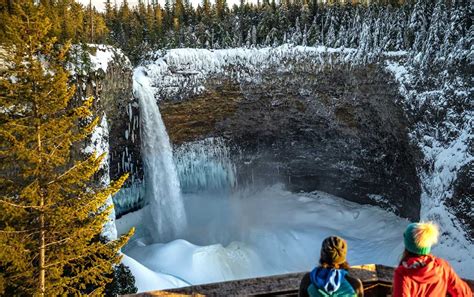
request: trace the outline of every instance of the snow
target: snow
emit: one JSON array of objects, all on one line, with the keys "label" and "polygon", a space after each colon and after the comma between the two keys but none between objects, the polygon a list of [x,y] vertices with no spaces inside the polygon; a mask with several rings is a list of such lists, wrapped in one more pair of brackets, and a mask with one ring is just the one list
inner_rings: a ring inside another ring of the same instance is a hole
[{"label": "snow", "polygon": [[88,75],[92,72],[103,71],[103,73],[107,73],[109,66],[114,63],[123,68],[132,68],[130,61],[120,49],[112,46],[101,44],[87,44],[86,55],[84,59],[84,50],[82,46],[76,45],[72,46],[70,54],[73,62],[70,63],[67,68],[73,76],[79,74],[84,75]]},{"label": "snow", "polygon": [[172,276],[165,274],[152,271],[135,260],[125,255],[124,254],[122,261],[123,264],[129,267],[131,271],[135,278],[135,285],[139,288],[140,292],[146,291],[150,291],[154,290],[158,287],[163,287],[167,288],[176,287],[181,287],[189,284]]},{"label": "snow", "polygon": [[92,68],[95,72],[100,69],[105,73],[107,73],[107,70],[110,63],[117,59],[117,57],[124,59],[127,62],[121,67],[130,67],[131,65],[129,61],[125,56],[120,49],[111,46],[100,44],[87,44],[90,48],[94,49],[95,53],[89,53],[90,60],[92,64]]},{"label": "snow", "polygon": [[[100,182],[101,186],[107,186],[110,184],[109,167],[109,133],[106,114],[104,114],[100,122],[94,129],[90,137],[90,141],[82,151],[87,154],[92,154],[94,153],[98,156],[105,154],[105,156],[99,168],[102,172],[99,182]],[[104,226],[102,234],[110,239],[117,239],[117,231],[115,225],[115,212],[112,207],[108,222]],[[109,196],[106,202],[105,206],[113,205],[112,196]]]},{"label": "snow", "polygon": [[407,81],[411,80],[411,78],[408,71],[406,67],[402,65],[397,62],[391,61],[386,61],[386,69],[394,75],[396,80],[399,81]]},{"label": "snow", "polygon": [[[430,121],[426,124],[422,122],[417,124],[411,134],[413,141],[417,143],[424,155],[428,170],[420,169],[422,187],[420,216],[422,220],[429,220],[434,221],[440,226],[442,233],[439,245],[436,250],[438,255],[449,261],[456,269],[458,273],[470,279],[474,279],[474,259],[473,246],[458,220],[445,205],[445,201],[453,196],[453,184],[456,179],[459,169],[474,160],[471,148],[474,138],[474,110],[464,110],[459,114],[445,106],[446,102],[445,88],[441,86],[435,86],[436,89],[419,92],[410,88],[414,77],[409,73],[413,70],[397,62],[387,62],[386,67],[400,84],[400,91],[409,107],[415,110],[428,102],[435,108],[446,108],[447,117],[439,121],[439,125],[445,125],[454,137],[447,137],[447,131],[432,130]],[[468,96],[468,91],[458,90],[454,93],[458,96]]]},{"label": "snow", "polygon": [[[340,235],[348,241],[348,260],[352,265],[374,263],[396,266],[403,249],[402,235],[408,221],[374,206],[361,205],[321,192],[295,194],[284,190],[279,184],[259,191],[246,190],[234,193],[231,197],[196,195],[185,195],[184,198],[189,225],[185,238],[165,243],[152,243],[148,241],[146,228],[140,225],[141,219],[146,209],[125,215],[116,222],[120,234],[132,226],[137,226],[137,233],[131,241],[123,250],[126,255],[151,271],[154,278],[159,273],[176,278],[190,284],[197,284],[309,270],[318,262],[321,242],[324,238],[331,235]],[[167,283],[168,279],[153,282],[149,282],[134,273],[138,280],[137,284],[140,291],[169,288],[179,286]]]},{"label": "snow", "polygon": [[[143,67],[157,89],[158,99],[163,98],[183,97],[191,91],[196,94],[205,91],[204,80],[210,76],[218,74],[235,77],[241,80],[249,78],[265,69],[276,67],[276,71],[288,71],[289,67],[288,61],[304,61],[309,60],[322,62],[316,66],[321,67],[329,58],[330,63],[337,63],[346,59],[356,53],[356,49],[346,48],[330,48],[323,46],[314,47],[298,46],[286,44],[276,47],[252,48],[237,48],[214,50],[191,48],[185,48],[171,49],[164,52],[160,51],[154,54],[155,60],[148,63]],[[331,57],[337,54],[337,59]]]},{"label": "snow", "polygon": [[[301,66],[318,71],[328,65],[343,63],[359,63],[355,57],[358,53],[357,49],[340,47],[335,49],[324,46],[309,47],[305,46],[297,46],[289,44],[285,44],[275,47],[251,48],[235,48],[214,50],[193,48],[180,48],[154,52],[154,61],[148,61],[143,67],[157,89],[156,94],[158,99],[167,98],[180,99],[190,94],[199,94],[205,90],[205,79],[217,75],[222,75],[235,78],[239,80],[256,79],[256,75],[269,68],[277,72],[282,71],[291,71],[294,65],[293,61],[299,61]],[[386,52],[383,54],[388,57],[404,57],[407,53],[402,51]]]},{"label": "snow", "polygon": [[398,51],[391,51],[383,52],[384,55],[388,57],[403,57],[408,55],[408,52],[406,51],[400,50]]}]

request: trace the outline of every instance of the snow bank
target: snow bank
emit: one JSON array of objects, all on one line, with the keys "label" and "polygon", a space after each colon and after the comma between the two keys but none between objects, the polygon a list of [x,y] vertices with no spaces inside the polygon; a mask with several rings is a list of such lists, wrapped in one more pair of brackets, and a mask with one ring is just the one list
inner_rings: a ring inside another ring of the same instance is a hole
[{"label": "snow bank", "polygon": [[163,52],[155,53],[154,60],[147,63],[143,67],[154,84],[158,98],[174,98],[179,99],[191,94],[198,94],[205,90],[204,83],[205,79],[218,74],[233,77],[240,80],[249,79],[264,70],[270,68],[276,68],[276,71],[286,71],[290,70],[295,61],[311,61],[311,63],[301,63],[307,67],[321,67],[334,63],[347,62],[356,53],[356,49],[344,48],[330,48],[322,46],[315,47],[295,46],[286,44],[278,47],[254,48],[238,48],[214,50],[190,48],[173,49]]},{"label": "snow bank", "polygon": [[[143,67],[146,73],[152,79],[156,92],[157,98],[180,99],[193,94],[199,94],[205,90],[205,80],[216,75],[235,78],[241,80],[256,79],[259,73],[270,68],[275,71],[290,71],[296,67],[303,67],[309,71],[318,71],[334,64],[342,64],[361,63],[356,57],[358,53],[357,49],[340,47],[341,48],[330,48],[323,46],[311,47],[286,44],[276,47],[252,48],[237,48],[213,50],[192,48],[182,48],[156,52],[152,61],[145,62]],[[405,56],[407,52],[401,51],[395,52],[385,52],[384,56],[397,58]]]},{"label": "snow bank", "polygon": [[180,287],[189,285],[189,284],[177,278],[170,275],[165,274],[152,271],[135,260],[125,255],[124,254],[122,261],[123,264],[129,267],[131,271],[135,278],[135,285],[139,288],[139,292],[150,291],[155,290],[158,288],[167,288]]}]

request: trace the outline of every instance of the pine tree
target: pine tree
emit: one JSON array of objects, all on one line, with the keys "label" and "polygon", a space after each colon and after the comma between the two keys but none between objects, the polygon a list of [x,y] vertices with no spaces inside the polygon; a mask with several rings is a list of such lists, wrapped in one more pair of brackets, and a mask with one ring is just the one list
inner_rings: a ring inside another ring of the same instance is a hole
[{"label": "pine tree", "polygon": [[423,43],[426,37],[427,24],[428,22],[426,14],[426,4],[424,0],[420,1],[417,1],[413,9],[410,20],[409,29],[409,40],[413,47],[413,51],[421,51]]},{"label": "pine tree", "polygon": [[253,27],[252,25],[251,35],[252,45],[256,46],[258,45],[257,42],[257,32],[255,24]]},{"label": "pine tree", "polygon": [[23,1],[15,8],[18,13],[8,18],[7,34],[11,44],[5,45],[6,53],[2,57],[8,68],[0,77],[0,104],[2,108],[0,115],[0,182],[2,186],[0,190],[0,295],[76,295],[93,292],[99,294],[109,280],[114,265],[120,261],[119,249],[126,243],[130,234],[115,241],[103,242],[99,240],[103,225],[108,219],[111,207],[103,207],[108,197],[117,191],[125,180],[126,175],[106,188],[97,186],[93,179],[104,157],[93,154],[80,162],[73,160],[72,144],[84,140],[99,120],[91,118],[92,98],[75,105],[71,101],[76,89],[68,85],[68,72],[63,68],[68,46],[56,44],[55,38],[47,37],[52,24],[44,14],[43,5],[36,5],[31,1]]},{"label": "pine tree", "polygon": [[319,38],[320,36],[320,31],[319,26],[317,22],[317,18],[315,16],[312,23],[312,24],[308,31],[308,42],[309,46],[316,46],[320,44]]},{"label": "pine tree", "polygon": [[161,6],[159,4],[155,4],[157,5],[154,5],[154,27],[153,25],[154,40],[157,44],[160,41],[163,35],[163,15]]},{"label": "pine tree", "polygon": [[433,11],[431,18],[431,22],[430,26],[428,30],[428,36],[426,41],[423,46],[423,53],[422,66],[424,67],[428,66],[432,62],[436,62],[435,55],[440,51],[442,42],[444,38],[444,33],[448,26],[447,23],[446,8],[444,4],[444,0],[438,0]]},{"label": "pine tree", "polygon": [[303,35],[299,21],[299,17],[296,18],[295,27],[293,33],[291,37],[291,43],[295,44],[296,45],[300,45],[302,42]]}]

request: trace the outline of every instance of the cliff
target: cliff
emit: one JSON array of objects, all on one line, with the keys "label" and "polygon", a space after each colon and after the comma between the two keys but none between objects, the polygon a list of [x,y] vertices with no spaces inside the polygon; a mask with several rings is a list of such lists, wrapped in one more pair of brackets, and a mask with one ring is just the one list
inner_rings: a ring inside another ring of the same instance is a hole
[{"label": "cliff", "polygon": [[[452,75],[440,75],[441,69],[432,69],[430,73],[422,74],[413,65],[407,52],[386,52],[370,63],[357,60],[357,50],[284,46],[276,48],[215,50],[177,49],[158,54],[151,60],[143,63],[156,88],[156,96],[179,163],[181,154],[200,141],[215,139],[230,152],[225,153],[236,172],[232,186],[260,187],[279,182],[294,191],[322,190],[356,202],[374,204],[413,220],[421,218],[439,220],[447,240],[464,235],[468,241],[459,242],[466,249],[473,237],[472,207],[472,103],[469,99],[469,84],[465,78],[470,69],[460,69]],[[138,106],[131,89],[131,69],[119,62],[84,78],[87,82],[82,89],[83,94],[95,94],[100,98],[97,111],[106,113],[110,132],[110,174],[113,179],[128,170],[133,173],[126,187],[114,198],[119,215],[142,207],[142,169],[140,153]]]},{"label": "cliff", "polygon": [[[173,50],[149,66],[149,75],[153,77],[158,89],[161,111],[171,139],[177,147],[186,142],[211,137],[223,138],[231,149],[231,158],[236,166],[237,184],[251,187],[282,183],[293,191],[309,191],[320,190],[357,202],[379,205],[402,216],[415,220],[419,219],[421,189],[416,167],[420,157],[419,149],[409,140],[409,122],[402,106],[397,82],[385,71],[382,63],[355,65],[343,59],[353,53],[321,48],[282,47],[274,49],[250,50],[225,50],[212,52],[205,50]],[[159,71],[152,67],[160,67]]]}]

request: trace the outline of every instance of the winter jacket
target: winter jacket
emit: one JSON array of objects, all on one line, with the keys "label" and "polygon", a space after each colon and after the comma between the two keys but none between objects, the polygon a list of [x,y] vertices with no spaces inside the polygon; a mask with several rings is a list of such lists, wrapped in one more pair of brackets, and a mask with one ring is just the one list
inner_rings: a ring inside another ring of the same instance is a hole
[{"label": "winter jacket", "polygon": [[459,296],[466,297],[471,297],[472,293],[469,286],[463,281],[459,277],[445,260],[437,258],[432,255],[411,257],[405,260],[395,271],[393,285],[393,297],[412,296],[445,296],[449,293],[450,296],[455,297]]},{"label": "winter jacket", "polygon": [[348,275],[346,270],[340,269],[328,269],[317,267],[310,272],[304,275],[301,281],[299,291],[299,297],[306,297],[329,296],[353,297],[358,296],[363,296],[363,287],[361,282],[359,279],[353,278]]}]

